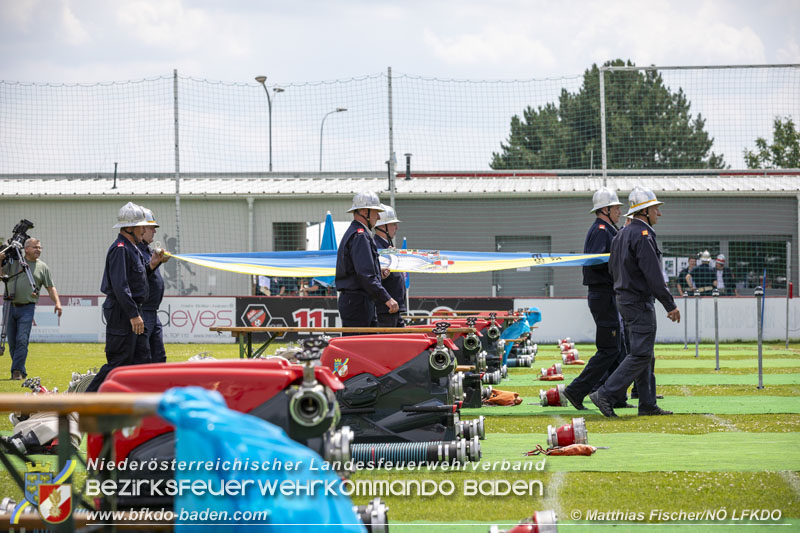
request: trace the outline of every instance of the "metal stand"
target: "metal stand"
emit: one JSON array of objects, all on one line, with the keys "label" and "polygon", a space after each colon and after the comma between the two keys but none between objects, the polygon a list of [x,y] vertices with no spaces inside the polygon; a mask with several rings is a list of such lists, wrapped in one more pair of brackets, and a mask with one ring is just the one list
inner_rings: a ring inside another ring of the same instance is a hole
[{"label": "metal stand", "polygon": [[698,358],[699,356],[699,304],[700,294],[699,290],[695,289],[693,296],[694,296],[695,302],[695,357]]},{"label": "metal stand", "polygon": [[688,345],[688,290],[683,293],[684,311],[684,349],[687,349]]},{"label": "metal stand", "polygon": [[786,319],[785,342],[785,348],[789,349],[789,330],[790,308],[791,280],[791,241],[787,241],[786,246],[786,255],[787,259],[786,264]]},{"label": "metal stand", "polygon": [[2,253],[8,253],[10,250],[13,256],[11,260],[15,260],[19,262],[20,270],[16,273],[10,276],[1,275],[0,279],[4,282],[4,294],[2,328],[0,331],[0,356],[5,353],[5,347],[6,343],[8,318],[10,314],[10,310],[14,296],[8,289],[8,282],[24,272],[27,276],[32,289],[35,293],[35,282],[29,266],[25,260],[22,249],[18,243],[14,242],[5,248]]},{"label": "metal stand", "polygon": [[754,294],[757,306],[757,317],[758,339],[758,389],[763,389],[763,376],[762,353],[762,340],[763,336],[762,317],[762,301],[764,296],[763,287],[759,286],[755,288]]},{"label": "metal stand", "polygon": [[720,371],[719,356],[719,339],[718,310],[718,306],[719,290],[715,287],[712,292],[712,295],[714,299],[714,319],[715,341],[716,365],[715,370]]}]

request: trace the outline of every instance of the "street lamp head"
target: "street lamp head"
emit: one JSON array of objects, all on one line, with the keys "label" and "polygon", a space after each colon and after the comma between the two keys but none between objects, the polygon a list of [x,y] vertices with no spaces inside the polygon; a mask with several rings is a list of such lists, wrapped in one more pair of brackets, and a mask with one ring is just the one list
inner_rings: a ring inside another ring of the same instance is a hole
[{"label": "street lamp head", "polygon": [[268,77],[261,75],[255,77],[255,80],[259,83],[263,85]]},{"label": "street lamp head", "polygon": [[342,112],[347,111],[347,108],[344,108],[340,107],[335,109],[336,112]]},{"label": "street lamp head", "polygon": [[272,90],[276,93],[281,93],[285,91],[285,89],[278,87],[276,87]]}]

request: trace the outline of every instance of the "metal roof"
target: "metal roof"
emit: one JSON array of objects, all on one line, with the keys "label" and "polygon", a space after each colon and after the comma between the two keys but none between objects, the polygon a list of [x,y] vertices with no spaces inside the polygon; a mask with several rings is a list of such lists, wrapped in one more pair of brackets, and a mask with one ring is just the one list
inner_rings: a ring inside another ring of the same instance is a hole
[{"label": "metal roof", "polygon": [[[481,195],[503,196],[582,195],[595,190],[603,184],[603,177],[596,175],[541,173],[491,173],[466,172],[458,173],[412,174],[412,179],[407,180],[401,175],[395,180],[397,197],[410,197],[435,194],[439,197],[446,196]],[[302,196],[347,195],[366,189],[380,192],[387,190],[387,177],[370,173],[331,175],[251,174],[185,174],[180,179],[180,192],[182,197]],[[71,198],[132,196],[144,194],[151,196],[174,196],[177,190],[173,174],[122,174],[117,177],[116,189],[111,175],[74,176],[0,176],[0,198],[42,198],[67,199]],[[618,191],[629,191],[636,185],[645,186],[657,192],[680,195],[701,193],[731,195],[749,194],[764,195],[800,195],[800,171],[764,174],[754,171],[713,174],[661,174],[639,175],[629,173],[607,177],[607,186]]]}]

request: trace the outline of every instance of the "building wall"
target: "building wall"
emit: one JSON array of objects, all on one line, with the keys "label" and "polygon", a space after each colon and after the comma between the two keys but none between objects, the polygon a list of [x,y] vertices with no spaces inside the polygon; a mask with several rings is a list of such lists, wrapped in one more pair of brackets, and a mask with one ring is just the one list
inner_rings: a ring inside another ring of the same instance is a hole
[{"label": "building wall", "polygon": [[[397,245],[405,235],[411,248],[477,251],[495,251],[498,236],[530,236],[550,238],[552,252],[582,253],[585,234],[593,219],[589,193],[569,197],[505,198],[473,196],[458,198],[398,198],[396,205],[401,222]],[[7,240],[15,224],[23,217],[35,222],[31,235],[43,239],[43,260],[52,267],[57,288],[63,294],[98,294],[106,251],[118,232],[113,228],[119,207],[132,200],[152,209],[161,225],[155,239],[175,251],[176,221],[174,199],[150,199],[144,195],[135,197],[33,199],[6,197],[0,201],[0,236]],[[798,281],[798,206],[796,197],[704,197],[664,196],[663,216],[656,228],[661,243],[671,239],[724,239],[735,235],[753,236],[755,240],[771,236],[792,238],[792,279]],[[201,198],[184,196],[181,200],[181,253],[240,252],[249,250],[248,204],[246,198]],[[307,198],[287,197],[254,198],[253,207],[253,239],[255,251],[272,250],[274,222],[321,222],[330,209],[335,221],[351,220],[349,196],[316,196]],[[186,295],[241,295],[250,293],[250,277],[193,266],[186,267],[173,260],[163,266],[169,294],[177,294],[177,271],[180,267]],[[492,273],[465,275],[412,275],[412,294],[419,295],[491,296],[493,279]],[[578,267],[552,268],[555,297],[583,297],[585,293]],[[518,296],[542,296],[543,292]]]},{"label": "building wall", "polygon": [[[403,221],[399,231],[408,238],[410,248],[421,248],[486,251],[494,249],[496,235],[525,235],[550,237],[553,252],[571,253],[582,252],[586,233],[595,218],[591,213],[591,196],[586,193],[585,197],[539,198],[402,199],[397,202],[398,216]],[[792,279],[798,280],[798,206],[796,197],[703,197],[699,195],[694,197],[665,195],[660,197],[663,202],[661,218],[655,228],[659,241],[724,240],[749,236],[755,241],[771,236],[789,238],[792,242]],[[412,275],[412,289],[415,294],[482,296],[491,295],[492,273],[457,276]],[[583,297],[586,293],[579,268],[557,267],[553,269],[554,297]]]}]

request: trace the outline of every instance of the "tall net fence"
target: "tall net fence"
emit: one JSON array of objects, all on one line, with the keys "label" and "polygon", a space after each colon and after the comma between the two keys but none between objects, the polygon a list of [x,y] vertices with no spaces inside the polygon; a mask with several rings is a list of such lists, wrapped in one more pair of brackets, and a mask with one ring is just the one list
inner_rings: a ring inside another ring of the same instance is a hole
[{"label": "tall net fence", "polygon": [[[415,168],[432,171],[527,169],[601,169],[605,153],[608,169],[744,169],[757,165],[745,155],[758,153],[758,138],[769,144],[789,141],[775,138],[775,121],[795,121],[800,112],[800,70],[797,66],[704,69],[612,66],[588,69],[582,76],[538,80],[484,81],[427,79],[405,74],[381,74],[330,82],[282,84],[224,83],[174,75],[131,82],[85,85],[65,85],[0,82],[0,174],[82,174],[112,172],[115,161],[122,173],[168,173],[176,171],[176,151],[182,172],[233,173],[270,171],[287,173],[385,171],[391,145],[396,154],[413,153]],[[766,162],[774,168],[787,168],[792,159]],[[604,144],[600,119],[605,114],[606,140]],[[602,76],[604,98],[599,97]]]},{"label": "tall net fence", "polygon": [[[442,80],[388,72],[345,80],[313,83],[225,83],[173,75],[131,82],[78,85],[34,84],[0,81],[0,236],[6,238],[20,218],[32,219],[45,247],[43,259],[52,265],[62,293],[96,294],[118,207],[131,199],[153,209],[161,224],[157,238],[169,249],[187,253],[317,249],[325,213],[331,210],[340,236],[351,217],[346,213],[353,193],[367,187],[381,192],[381,200],[389,204],[387,164],[395,164],[395,201],[401,221],[397,244],[405,236],[412,248],[513,252],[581,252],[591,216],[591,194],[604,183],[618,191],[622,202],[636,183],[649,186],[666,202],[657,234],[664,253],[664,277],[677,295],[685,289],[688,262],[708,250],[710,271],[716,281],[718,256],[724,256],[724,295],[751,294],[756,284],[766,284],[769,294],[784,293],[790,280],[797,280],[800,143],[800,67],[794,66],[707,68],[633,67],[619,62],[563,78],[502,81]],[[535,268],[528,270],[457,276],[412,276],[412,293],[420,295],[575,297],[584,295],[579,268]],[[251,293],[290,294],[304,290],[299,280],[259,280],[170,262],[166,271],[168,294],[214,295]],[[405,175],[407,153],[412,175]]]}]

